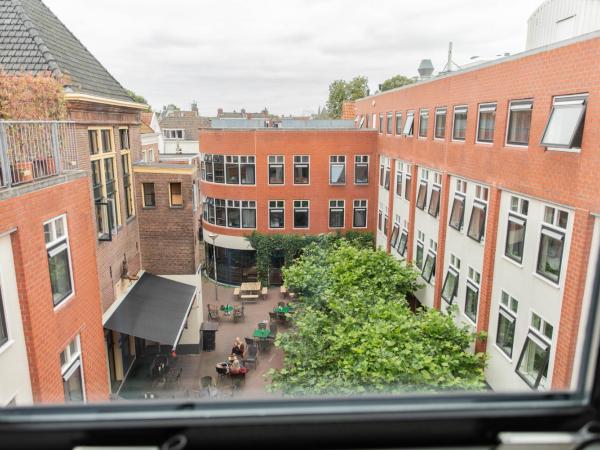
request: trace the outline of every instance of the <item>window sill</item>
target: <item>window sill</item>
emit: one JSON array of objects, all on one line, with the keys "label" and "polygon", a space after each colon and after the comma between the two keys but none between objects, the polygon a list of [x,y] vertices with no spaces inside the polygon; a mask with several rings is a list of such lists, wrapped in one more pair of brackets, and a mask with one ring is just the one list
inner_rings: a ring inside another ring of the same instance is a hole
[{"label": "window sill", "polygon": [[126,219],[126,223],[127,225],[134,221],[136,219],[136,215],[135,214]]},{"label": "window sill", "polygon": [[490,147],[494,145],[494,144],[493,140],[492,142],[479,141],[475,141],[475,144],[478,145],[486,146]]},{"label": "window sill", "polygon": [[58,304],[53,306],[53,310],[55,313],[58,312],[66,306],[75,296],[75,291],[73,290],[71,294],[64,299],[59,303]]},{"label": "window sill", "polygon": [[523,264],[516,261],[508,257],[503,253],[501,258],[505,260],[516,267],[520,269],[523,269]]},{"label": "window sill", "polygon": [[560,291],[561,287],[559,282],[558,284],[548,279],[534,271],[532,274],[535,277],[552,287],[556,289]]},{"label": "window sill", "polygon": [[466,143],[466,140],[464,139],[451,139],[452,144],[453,143],[464,144]]},{"label": "window sill", "polygon": [[169,208],[172,209],[184,209],[184,205],[170,205]]},{"label": "window sill", "polygon": [[0,346],[0,356],[14,345],[15,341],[11,339],[8,339],[7,341]]},{"label": "window sill", "polygon": [[579,148],[571,148],[551,147],[547,147],[546,146],[545,151],[553,151],[566,153],[570,153],[577,154],[581,153],[581,149]]},{"label": "window sill", "polygon": [[529,144],[513,144],[505,143],[504,148],[509,148],[526,150],[529,148]]},{"label": "window sill", "polygon": [[[499,348],[495,342],[492,345],[492,346],[508,363],[512,364],[513,362],[512,357],[508,356],[503,350]],[[513,351],[514,353],[514,348]]]},{"label": "window sill", "polygon": [[158,208],[155,206],[144,206],[143,205],[142,210],[154,210]]}]

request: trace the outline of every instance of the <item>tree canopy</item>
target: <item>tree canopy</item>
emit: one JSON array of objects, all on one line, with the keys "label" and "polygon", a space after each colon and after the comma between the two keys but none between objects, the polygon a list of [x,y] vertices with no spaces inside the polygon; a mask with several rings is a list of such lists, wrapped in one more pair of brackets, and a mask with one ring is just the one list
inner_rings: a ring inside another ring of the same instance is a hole
[{"label": "tree canopy", "polygon": [[60,120],[65,119],[67,114],[63,88],[63,83],[48,73],[37,74],[25,73],[10,75],[0,71],[0,118],[16,120]]},{"label": "tree canopy", "polygon": [[384,81],[380,86],[380,91],[382,92],[386,91],[406,85],[411,84],[415,81],[405,76],[401,75],[396,75]]},{"label": "tree canopy", "polygon": [[286,286],[299,295],[295,312],[293,328],[278,335],[276,343],[284,352],[284,367],[270,371],[272,379],[271,389],[288,395],[333,394],[341,395],[374,392],[395,392],[478,389],[483,388],[485,356],[471,352],[470,347],[476,336],[466,328],[458,328],[451,314],[445,314],[433,309],[418,309],[415,314],[410,308],[405,296],[418,288],[417,274],[412,267],[398,261],[383,251],[355,247],[343,240],[328,246],[312,244],[294,264],[284,269]]},{"label": "tree canopy", "polygon": [[342,112],[342,105],[344,101],[350,101],[362,98],[368,95],[368,79],[363,76],[357,76],[349,81],[341,80],[341,79],[333,81],[329,86],[329,95],[326,106],[330,116],[335,119],[340,119]]}]

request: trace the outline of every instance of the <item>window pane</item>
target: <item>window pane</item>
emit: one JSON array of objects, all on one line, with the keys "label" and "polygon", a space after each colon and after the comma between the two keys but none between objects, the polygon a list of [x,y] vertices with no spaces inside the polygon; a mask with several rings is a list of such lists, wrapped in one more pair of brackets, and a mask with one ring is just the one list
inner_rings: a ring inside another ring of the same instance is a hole
[{"label": "window pane", "polygon": [[458,140],[465,140],[466,131],[467,111],[464,112],[455,112],[454,116],[453,139]]},{"label": "window pane", "polygon": [[143,183],[144,202],[144,206],[147,207],[154,207],[155,205],[155,201],[154,184],[152,183]]},{"label": "window pane", "polygon": [[1,346],[6,342],[8,341],[8,336],[6,323],[6,319],[4,313],[4,304],[3,302],[1,286],[0,287],[0,346]]},{"label": "window pane", "polygon": [[284,228],[284,211],[282,210],[273,210],[275,211],[270,211],[270,225],[268,225],[272,228]]},{"label": "window pane", "polygon": [[522,354],[517,369],[517,373],[532,387],[537,388],[541,377],[545,377],[547,374],[548,358],[550,350],[549,346],[544,348],[539,345],[535,340],[528,336],[524,346]]},{"label": "window pane", "polygon": [[585,104],[577,104],[579,105],[555,106],[552,111],[542,139],[542,144],[549,146],[571,146],[571,142],[584,122],[581,119],[585,109]]},{"label": "window pane", "polygon": [[368,164],[360,163],[362,164],[356,164],[355,167],[355,183],[358,184],[364,184],[368,183]]},{"label": "window pane", "polygon": [[222,226],[226,226],[226,210],[225,206],[221,205],[218,205],[215,207],[216,225]]},{"label": "window pane", "polygon": [[427,196],[427,184],[425,183],[421,183],[419,187],[416,206],[423,211],[425,208]]},{"label": "window pane", "polygon": [[359,228],[363,228],[367,226],[366,221],[366,216],[367,212],[365,208],[362,208],[358,209],[354,209],[353,226]]},{"label": "window pane", "polygon": [[391,247],[395,248],[397,244],[399,236],[399,225],[397,224],[395,224],[392,232],[390,241],[391,243]]},{"label": "window pane", "polygon": [[407,177],[405,183],[405,193],[404,197],[406,201],[407,200],[410,201],[411,189],[411,178],[409,177]]},{"label": "window pane", "polygon": [[269,165],[269,183],[272,184],[283,184],[284,182],[284,172],[283,165]]},{"label": "window pane", "polygon": [[507,142],[510,144],[523,145],[527,145],[529,141],[530,124],[532,111],[528,110],[511,111],[510,114],[508,135]]},{"label": "window pane", "polygon": [[170,183],[171,206],[182,206],[183,204],[182,191],[182,187],[181,183]]},{"label": "window pane", "polygon": [[214,183],[225,183],[225,178],[224,157],[221,155],[215,155],[213,160],[214,178]]},{"label": "window pane", "polygon": [[345,183],[345,165],[343,164],[331,164],[330,173],[330,183],[335,184],[341,184]]},{"label": "window pane", "polygon": [[492,142],[493,138],[495,123],[495,119],[496,111],[482,111],[479,115],[479,125],[477,137],[477,140],[481,142]]},{"label": "window pane", "polygon": [[425,279],[425,281],[430,282],[431,278],[435,275],[435,256],[431,254],[428,254],[423,268],[422,275],[423,279]]},{"label": "window pane", "polygon": [[342,209],[330,209],[329,214],[329,226],[332,228],[342,228],[344,225],[344,210]]},{"label": "window pane", "polygon": [[309,168],[308,164],[294,164],[294,184],[309,184]]},{"label": "window pane", "polygon": [[462,229],[463,222],[464,218],[464,213],[465,201],[464,197],[458,196],[454,198],[449,224],[453,228],[459,231]]},{"label": "window pane", "polygon": [[447,303],[451,304],[456,294],[457,289],[458,285],[458,275],[454,272],[449,270],[447,273],[446,278],[443,285],[442,292],[442,297]]},{"label": "window pane", "polygon": [[485,228],[485,207],[478,205],[474,205],[472,211],[467,234],[468,236],[477,241],[480,242],[483,237]]},{"label": "window pane", "polygon": [[428,212],[431,216],[436,217],[438,216],[439,210],[440,194],[440,190],[438,189],[433,189],[431,195],[429,207]]},{"label": "window pane", "polygon": [[441,114],[436,114],[435,129],[435,138],[442,139],[445,137],[446,118],[446,114],[445,112]]},{"label": "window pane", "polygon": [[521,220],[517,221],[509,219],[508,224],[505,251],[506,256],[520,263],[522,262],[524,246],[525,232],[525,222]]},{"label": "window pane", "polygon": [[384,184],[384,188],[387,190],[389,190],[390,186],[390,169],[388,168],[386,168],[385,175]]},{"label": "window pane", "polygon": [[242,209],[242,227],[245,228],[256,228],[256,209],[244,209],[246,208]]},{"label": "window pane", "polygon": [[406,231],[403,231],[400,238],[398,245],[398,251],[400,255],[404,256],[406,252],[406,251],[408,236]]},{"label": "window pane", "polygon": [[52,256],[48,256],[48,261],[53,299],[54,305],[56,305],[66,298],[72,291],[70,272],[70,268],[67,248]]},{"label": "window pane", "polygon": [[478,290],[469,284],[468,283],[466,288],[465,311],[465,315],[470,318],[473,322],[477,322],[478,300]]},{"label": "window pane", "polygon": [[226,183],[229,184],[239,184],[239,168],[238,164],[233,163],[230,163],[226,164]]},{"label": "window pane", "polygon": [[297,228],[308,228],[308,211],[306,210],[296,210],[295,208],[294,213],[294,227]]},{"label": "window pane", "polygon": [[415,264],[417,268],[422,269],[423,265],[423,261],[424,251],[422,244],[418,244],[417,247],[416,253]]},{"label": "window pane", "polygon": [[427,135],[428,121],[428,115],[421,115],[420,117],[419,130],[419,137],[426,137]]},{"label": "window pane", "polygon": [[504,314],[499,314],[498,319],[498,324],[496,342],[497,345],[507,356],[512,357],[513,346],[515,327],[515,320],[509,320]]},{"label": "window pane", "polygon": [[540,242],[537,266],[537,273],[556,283],[559,283],[560,276],[562,257],[564,241],[564,237],[558,238],[542,232]]},{"label": "window pane", "polygon": [[83,389],[82,375],[81,370],[81,365],[78,368],[74,370],[72,374],[70,374],[68,379],[63,380],[63,384],[65,397],[65,402],[81,402],[84,400]]},{"label": "window pane", "polygon": [[228,227],[239,228],[240,226],[240,212],[239,208],[227,208],[227,225]]}]

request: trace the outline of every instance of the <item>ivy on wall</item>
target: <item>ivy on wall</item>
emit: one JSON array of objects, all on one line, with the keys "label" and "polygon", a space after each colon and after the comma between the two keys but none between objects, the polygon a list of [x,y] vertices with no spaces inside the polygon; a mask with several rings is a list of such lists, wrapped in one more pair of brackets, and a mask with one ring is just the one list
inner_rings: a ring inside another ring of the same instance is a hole
[{"label": "ivy on wall", "polygon": [[258,278],[264,286],[269,284],[269,273],[271,262],[273,255],[279,254],[283,256],[284,260],[284,267],[289,266],[296,258],[300,256],[304,248],[313,243],[319,245],[328,246],[342,239],[344,239],[354,246],[361,249],[368,248],[374,248],[374,238],[373,233],[361,231],[349,231],[345,233],[331,233],[315,235],[279,234],[264,234],[254,231],[251,235],[246,238],[249,242],[252,248],[256,250],[256,265]]}]

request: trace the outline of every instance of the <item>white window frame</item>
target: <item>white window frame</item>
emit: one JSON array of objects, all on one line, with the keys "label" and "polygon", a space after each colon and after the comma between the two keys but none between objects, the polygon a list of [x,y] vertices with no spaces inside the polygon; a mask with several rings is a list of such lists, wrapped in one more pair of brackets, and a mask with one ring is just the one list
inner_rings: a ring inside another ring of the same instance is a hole
[{"label": "white window frame", "polygon": [[[167,140],[183,140],[185,136],[185,130],[180,128],[164,128],[163,131],[164,138]],[[181,137],[176,136],[172,136],[173,134],[177,134],[177,135],[181,134]]]},{"label": "white window frame", "polygon": [[[293,229],[304,230],[310,229],[310,200],[293,200],[293,212],[292,223]],[[295,220],[295,216],[296,210],[306,210],[307,214],[307,226],[305,227],[296,227]],[[300,206],[296,206],[296,202],[301,202]],[[303,206],[303,202],[307,202],[306,203],[307,206]]]},{"label": "white window frame", "polygon": [[[427,139],[427,137],[429,126],[429,109],[425,108],[421,108],[419,112],[419,123],[417,135],[418,138],[423,140]],[[424,116],[427,120],[427,123],[425,129],[425,134],[421,136],[421,131],[422,123]]]},{"label": "white window frame", "polygon": [[[81,350],[81,341],[79,334],[72,338],[61,353],[65,353],[67,357],[64,364],[61,363],[61,377],[63,384],[71,377],[77,368],[80,368],[81,375],[82,393],[84,404],[87,400],[86,395],[85,380],[82,351]],[[74,341],[76,345],[76,349],[75,353],[71,353],[71,345]]]},{"label": "white window frame", "polygon": [[[556,96],[553,99],[552,108],[549,115],[540,140],[540,145],[546,147],[546,150],[563,151],[577,153],[581,151],[581,146],[574,146],[574,140],[580,129],[583,134],[584,125],[587,106],[588,94],[579,94]],[[582,106],[575,126],[572,132],[569,144],[562,144],[548,143],[544,142],[545,137],[550,125],[554,113],[557,108],[566,108],[575,107],[578,105]]]},{"label": "white window frame", "polygon": [[407,114],[403,129],[402,135],[406,136],[407,137],[413,137],[414,135],[414,119],[415,111],[408,111]]},{"label": "white window frame", "polygon": [[[293,177],[292,179],[293,185],[300,186],[309,186],[311,181],[310,168],[310,155],[293,155]],[[296,167],[302,167],[306,166],[308,169],[308,181],[305,183],[296,183]],[[296,161],[297,157],[300,160]]]},{"label": "white window frame", "polygon": [[[368,185],[370,180],[369,181],[370,160],[369,155],[355,155],[354,160],[354,185]],[[366,166],[367,170],[367,182],[357,182],[356,173],[356,168],[359,166]]]},{"label": "white window frame", "polygon": [[[285,155],[267,155],[267,181],[269,186],[285,186]],[[282,166],[282,173],[283,177],[281,183],[271,183],[270,172],[271,166]],[[256,174],[255,177],[256,179]]]},{"label": "white window frame", "polygon": [[[475,143],[482,145],[493,145],[496,132],[496,121],[497,103],[493,102],[488,103],[482,103],[478,105],[477,124],[475,136]],[[492,134],[492,141],[483,141],[479,140],[480,118],[482,112],[491,112],[492,110],[494,113],[494,128]]]},{"label": "white window frame", "polygon": [[[364,199],[356,199],[353,200],[352,223],[352,228],[363,229],[368,228],[368,200]],[[364,210],[365,214],[365,226],[356,226],[355,223],[354,216],[356,209],[360,210]]]},{"label": "white window frame", "polygon": [[[330,155],[329,160],[329,185],[334,186],[341,186],[346,185],[347,181],[347,168],[346,159],[347,161],[346,155]],[[332,177],[332,170],[334,166],[343,166],[343,170],[344,178],[343,182],[333,182]],[[344,161],[340,161],[341,158]]]},{"label": "white window frame", "polygon": [[[448,124],[448,107],[437,107],[435,110],[435,116],[433,132],[433,136],[434,140],[441,141],[445,141],[447,136]],[[438,121],[438,116],[445,115],[444,134],[442,137],[437,137],[436,133]]]},{"label": "white window frame", "polygon": [[[286,218],[285,217],[285,200],[268,200],[268,229],[278,230],[285,229]],[[283,227],[271,227],[271,212],[283,212]],[[278,205],[281,201],[281,206]]]},{"label": "white window frame", "polygon": [[[71,293],[57,303],[55,305],[53,297],[52,301],[54,309],[66,304],[69,300],[75,296],[75,286],[73,274],[73,269],[72,258],[70,248],[70,241],[68,231],[68,223],[66,214],[62,214],[43,223],[43,227],[50,224],[50,229],[52,240],[45,244],[47,255],[46,262],[48,266],[48,275],[50,277],[49,258],[54,256],[66,249],[69,266],[69,274],[71,286]],[[60,237],[56,237],[56,228],[55,224],[58,220],[63,222],[64,235]]]},{"label": "white window frame", "polygon": [[[329,200],[328,215],[328,229],[341,229],[345,228],[345,200],[341,199],[337,199],[335,200]],[[331,215],[332,211],[335,212],[339,212],[341,209],[342,215],[342,225],[338,227],[331,226]]]},{"label": "white window frame", "polygon": [[[463,143],[466,141],[467,131],[468,109],[468,105],[457,105],[459,106],[454,106],[453,111],[452,134],[450,139],[454,142]],[[465,138],[458,138],[455,136],[456,126],[456,117],[457,113],[466,113],[465,124]]]},{"label": "white window frame", "polygon": [[530,145],[531,137],[531,125],[533,120],[530,121],[530,125],[529,132],[528,141],[526,144],[514,143],[509,143],[508,138],[511,122],[511,112],[514,111],[531,110],[533,113],[533,99],[525,99],[511,100],[508,106],[506,122],[505,138],[504,143],[506,147],[526,148]]}]

